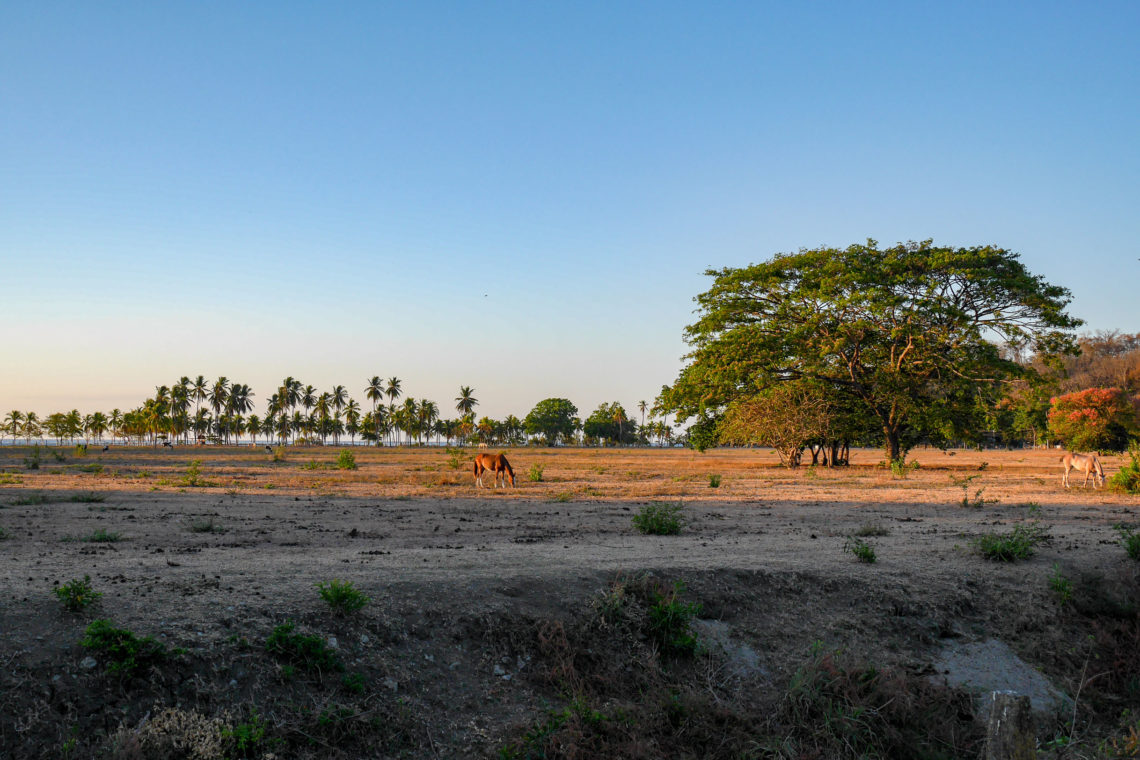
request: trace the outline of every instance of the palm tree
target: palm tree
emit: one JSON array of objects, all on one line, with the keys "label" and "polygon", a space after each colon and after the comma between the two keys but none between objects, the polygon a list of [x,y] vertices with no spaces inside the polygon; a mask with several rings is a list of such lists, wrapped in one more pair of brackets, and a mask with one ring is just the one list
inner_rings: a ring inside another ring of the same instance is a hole
[{"label": "palm tree", "polygon": [[618,447],[622,444],[623,437],[622,428],[622,424],[625,419],[624,414],[624,410],[621,405],[615,402],[612,409],[613,419],[618,425],[619,429],[619,434],[617,442]]},{"label": "palm tree", "polygon": [[200,407],[200,403],[207,398],[208,381],[201,374],[192,381],[190,389],[190,395],[195,399],[195,420],[198,416],[198,412]]},{"label": "palm tree", "polygon": [[392,377],[388,379],[385,393],[389,400],[389,417],[391,418],[395,411],[395,401],[402,395],[401,382],[398,377]]},{"label": "palm tree", "polygon": [[383,381],[377,376],[373,376],[368,382],[364,392],[367,399],[372,402],[373,421],[375,426],[376,445],[380,445],[379,419],[376,414],[378,401],[383,397],[384,393]]},{"label": "palm tree", "polygon": [[644,400],[638,401],[638,408],[641,413],[641,423],[643,427],[645,423],[645,415],[648,408],[648,403]]},{"label": "palm tree", "polygon": [[419,430],[428,437],[430,443],[430,434],[433,424],[439,417],[439,411],[438,407],[434,402],[427,399],[421,399],[418,409]]},{"label": "palm tree", "polygon": [[[234,384],[231,389],[228,401],[227,408],[228,412],[238,418],[252,410],[253,406],[252,396],[254,395],[248,384]],[[240,430],[238,430],[234,440],[236,444],[240,435]]]},{"label": "palm tree", "polygon": [[460,395],[455,399],[456,403],[456,410],[463,414],[470,414],[479,401],[473,395],[473,389],[468,386],[461,386],[459,391]]},{"label": "palm tree", "polygon": [[349,398],[345,407],[345,419],[346,423],[345,427],[346,431],[350,434],[353,445],[355,444],[355,436],[359,431],[359,423],[361,414],[359,404],[353,399]]},{"label": "palm tree", "polygon": [[318,421],[318,425],[317,429],[322,439],[322,445],[326,442],[326,435],[329,428],[330,413],[332,408],[332,397],[330,393],[322,393],[316,400],[314,405],[315,409],[315,415]]},{"label": "palm tree", "polygon": [[278,402],[278,410],[281,420],[280,429],[283,433],[283,443],[288,443],[288,433],[291,427],[289,414],[293,407],[297,405],[300,397],[301,383],[289,375],[282,383],[277,392]]},{"label": "palm tree", "polygon": [[306,385],[301,393],[300,400],[300,404],[304,409],[306,414],[309,414],[316,401],[316,389],[311,385]]},{"label": "palm tree", "polygon": [[208,401],[214,412],[214,420],[218,427],[218,433],[222,433],[222,411],[227,408],[230,391],[229,382],[226,377],[220,376],[210,389],[208,395]]},{"label": "palm tree", "polygon": [[256,445],[257,441],[257,436],[262,430],[262,421],[258,415],[250,415],[246,423],[246,429],[250,434],[252,443]]},{"label": "palm tree", "polygon": [[111,411],[108,421],[110,428],[113,441],[118,438],[118,432],[123,420],[123,416],[121,410],[116,408]]},{"label": "palm tree", "polygon": [[21,433],[23,428],[24,414],[18,410],[12,410],[6,416],[4,422],[4,430],[12,435],[13,439],[13,443],[15,443],[17,436]]},{"label": "palm tree", "polygon": [[42,429],[38,416],[34,411],[28,411],[24,417],[24,426],[23,430],[26,438],[26,443],[30,445],[31,437],[41,437]]}]

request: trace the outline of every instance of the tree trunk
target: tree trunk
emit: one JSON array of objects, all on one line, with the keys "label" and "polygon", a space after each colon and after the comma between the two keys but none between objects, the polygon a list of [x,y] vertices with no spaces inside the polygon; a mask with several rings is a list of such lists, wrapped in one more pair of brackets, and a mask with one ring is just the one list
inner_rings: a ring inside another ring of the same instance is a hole
[{"label": "tree trunk", "polygon": [[901,458],[901,452],[900,435],[898,430],[887,427],[884,430],[886,441],[886,451],[888,462],[893,462]]}]

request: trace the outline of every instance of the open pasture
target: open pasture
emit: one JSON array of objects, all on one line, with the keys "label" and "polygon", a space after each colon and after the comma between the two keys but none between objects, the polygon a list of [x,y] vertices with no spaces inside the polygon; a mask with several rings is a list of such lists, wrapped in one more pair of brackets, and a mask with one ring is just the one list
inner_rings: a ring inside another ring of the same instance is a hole
[{"label": "open pasture", "polygon": [[[55,756],[79,726],[80,746],[93,755],[121,725],[134,725],[157,705],[175,705],[207,715],[256,705],[295,751],[312,732],[300,716],[351,700],[320,678],[286,678],[261,644],[286,619],[322,637],[336,637],[341,658],[367,680],[367,710],[379,710],[400,736],[318,735],[312,751],[374,752],[379,756],[491,756],[534,724],[564,692],[548,678],[535,630],[589,613],[615,579],[657,578],[685,583],[687,597],[702,603],[699,623],[713,645],[699,667],[704,689],[729,705],[771,705],[817,641],[874,663],[935,677],[934,662],[951,648],[1000,639],[1068,696],[1078,692],[1083,664],[1097,654],[1088,641],[1106,630],[1094,605],[1136,597],[1138,565],[1121,549],[1116,524],[1140,524],[1140,500],[1102,490],[1062,487],[1059,450],[911,452],[919,466],[900,477],[881,465],[882,451],[856,450],[851,467],[783,469],[768,450],[506,449],[519,483],[516,489],[475,489],[470,450],[352,447],[356,469],[337,469],[339,448],[288,447],[281,462],[261,447],[122,448],[101,453],[93,446],[79,458],[71,448],[40,451],[39,469],[27,469],[28,447],[0,447],[0,650],[3,656],[0,746],[21,748],[15,756]],[[153,679],[128,689],[87,662],[79,641],[87,624],[98,616],[186,651]],[[974,547],[980,537],[1031,524],[1048,532],[1032,557],[1016,563],[987,562]],[[677,536],[642,535],[632,528],[632,516],[648,503],[681,504],[684,527]],[[353,582],[372,602],[350,619],[331,616],[315,587],[334,578]],[[102,597],[84,614],[65,611],[51,593],[58,584],[87,575]],[[1120,695],[1087,688],[1084,718],[1108,733]],[[1062,606],[1049,578],[1059,573],[1071,581],[1076,601]],[[877,562],[859,562],[846,548],[854,536],[874,547]],[[1109,477],[1122,461],[1102,459]]]}]

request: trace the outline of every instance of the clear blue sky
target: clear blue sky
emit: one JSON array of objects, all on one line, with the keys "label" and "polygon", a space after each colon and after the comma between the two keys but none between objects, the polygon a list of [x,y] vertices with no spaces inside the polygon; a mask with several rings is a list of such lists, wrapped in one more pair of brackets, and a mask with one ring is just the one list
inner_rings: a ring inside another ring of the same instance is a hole
[{"label": "clear blue sky", "polygon": [[1094,329],[1140,330],[1140,3],[534,3],[8,2],[0,4],[0,372],[0,409],[126,409],[182,375],[225,376],[251,385],[261,403],[286,374],[324,389],[341,382],[360,400],[367,376],[399,376],[407,392],[451,410],[459,385],[474,385],[482,414],[523,416],[541,398],[564,395],[586,414],[602,401],[650,401],[681,367],[682,336],[708,266],[742,265],[801,247],[930,238],[949,245],[996,244],[1019,252],[1031,270],[1073,290],[1072,312]]}]

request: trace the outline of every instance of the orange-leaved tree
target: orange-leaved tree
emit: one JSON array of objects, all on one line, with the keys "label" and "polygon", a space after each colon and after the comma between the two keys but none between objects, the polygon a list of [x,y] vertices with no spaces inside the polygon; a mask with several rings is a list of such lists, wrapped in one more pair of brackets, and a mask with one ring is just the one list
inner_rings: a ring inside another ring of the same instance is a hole
[{"label": "orange-leaved tree", "polygon": [[1083,450],[1118,451],[1127,447],[1129,433],[1135,422],[1133,409],[1126,394],[1118,388],[1106,388],[1094,387],[1052,398],[1048,418],[1048,427],[1051,434],[1063,441],[1069,449],[1079,451]]}]

